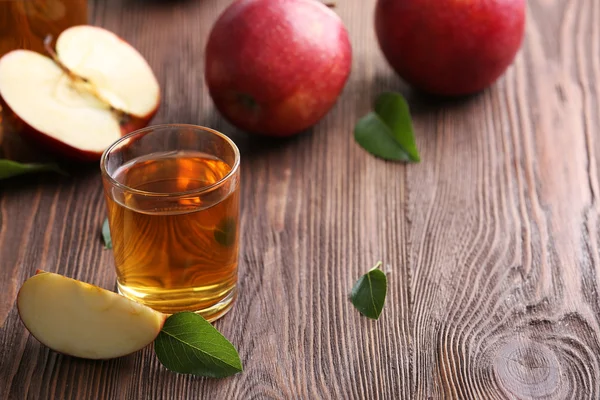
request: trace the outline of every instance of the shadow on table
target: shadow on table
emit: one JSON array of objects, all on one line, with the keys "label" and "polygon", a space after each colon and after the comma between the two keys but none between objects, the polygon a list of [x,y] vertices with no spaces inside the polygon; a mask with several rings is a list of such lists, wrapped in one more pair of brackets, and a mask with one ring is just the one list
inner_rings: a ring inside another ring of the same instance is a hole
[{"label": "shadow on table", "polygon": [[44,189],[51,189],[64,184],[71,185],[75,183],[95,179],[100,183],[101,181],[98,163],[85,164],[75,163],[69,164],[60,162],[59,167],[67,174],[63,175],[55,172],[38,172],[20,175],[0,180],[0,195],[5,194],[15,194],[26,191],[31,192],[31,188]]},{"label": "shadow on table", "polygon": [[198,124],[209,127],[223,133],[235,142],[239,149],[242,159],[250,160],[256,158],[262,158],[270,154],[281,151],[304,141],[309,140],[313,133],[313,129],[310,128],[296,135],[279,138],[247,133],[229,124],[224,118],[220,116],[216,110],[214,110]]},{"label": "shadow on table", "polygon": [[471,95],[453,97],[441,96],[427,93],[411,87],[395,75],[385,74],[377,74],[373,80],[365,83],[373,87],[374,95],[372,102],[374,102],[376,97],[381,93],[385,91],[399,92],[405,97],[410,106],[411,112],[414,116],[436,112],[441,110],[458,109],[470,106],[482,96],[488,90]]},{"label": "shadow on table", "polygon": [[198,0],[126,0],[125,4],[126,3],[133,4],[137,4],[157,6],[161,6],[168,7],[173,5],[178,4],[192,3]]},{"label": "shadow on table", "polygon": [[100,174],[99,161],[88,162],[82,163],[83,162],[66,161],[43,147],[37,145],[31,141],[22,139],[17,133],[4,131],[4,139],[0,147],[0,158],[4,158],[10,160],[22,163],[55,163],[65,173],[50,172],[42,171],[14,176],[10,178],[0,179],[0,193],[15,192],[30,189],[34,187],[42,188],[53,187],[57,185],[66,183],[79,182],[90,179],[97,179],[100,183]]}]

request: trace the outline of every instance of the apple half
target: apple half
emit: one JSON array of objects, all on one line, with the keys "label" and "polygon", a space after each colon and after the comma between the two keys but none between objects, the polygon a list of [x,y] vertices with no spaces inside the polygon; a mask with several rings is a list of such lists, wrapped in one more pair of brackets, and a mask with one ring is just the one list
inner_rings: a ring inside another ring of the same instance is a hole
[{"label": "apple half", "polygon": [[152,343],[159,333],[166,319],[165,315],[108,290],[54,273],[38,271],[38,273],[25,281],[18,294],[17,305],[20,318],[31,334],[40,342],[54,351],[77,357],[89,359],[107,359],[119,357],[138,351]]},{"label": "apple half", "polygon": [[158,82],[149,65],[137,50],[113,33],[102,28],[86,25],[70,27],[61,33],[56,42],[56,52],[46,42],[47,56],[28,50],[14,50],[0,58],[0,105],[8,109],[15,125],[25,134],[38,143],[57,151],[66,157],[81,160],[98,160],[105,149],[123,135],[146,126],[157,112],[160,101],[160,90]]}]

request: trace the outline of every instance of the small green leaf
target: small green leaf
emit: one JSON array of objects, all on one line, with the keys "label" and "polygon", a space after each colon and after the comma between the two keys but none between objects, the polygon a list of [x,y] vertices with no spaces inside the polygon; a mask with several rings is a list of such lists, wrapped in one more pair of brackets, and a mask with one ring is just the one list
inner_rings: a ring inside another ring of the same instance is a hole
[{"label": "small green leaf", "polygon": [[104,242],[104,245],[106,249],[112,249],[112,241],[110,233],[110,229],[109,225],[108,218],[106,218],[102,226],[102,234]]},{"label": "small green leaf", "polygon": [[55,172],[63,175],[67,175],[56,163],[20,163],[15,161],[4,159],[0,159],[0,179],[10,178],[16,176],[38,172]]},{"label": "small green leaf", "polygon": [[389,160],[397,161],[420,162],[420,157],[416,145],[409,107],[403,96],[396,93],[387,92],[381,94],[376,100],[374,112],[369,113],[356,124],[354,133],[355,139],[365,150],[378,157]]},{"label": "small green leaf", "polygon": [[229,217],[222,220],[218,225],[214,232],[214,237],[217,242],[223,246],[227,247],[233,245],[236,238],[237,224],[235,219]]},{"label": "small green leaf", "polygon": [[356,309],[365,316],[372,319],[378,319],[383,309],[387,291],[387,279],[385,273],[378,268],[383,264],[379,262],[367,273],[359,278],[352,289],[351,296],[351,300]]},{"label": "small green leaf", "polygon": [[241,361],[236,349],[225,337],[200,315],[190,312],[181,312],[172,315],[168,318],[154,343],[155,351],[159,360],[165,367],[173,372],[218,378],[230,376],[243,370]]}]

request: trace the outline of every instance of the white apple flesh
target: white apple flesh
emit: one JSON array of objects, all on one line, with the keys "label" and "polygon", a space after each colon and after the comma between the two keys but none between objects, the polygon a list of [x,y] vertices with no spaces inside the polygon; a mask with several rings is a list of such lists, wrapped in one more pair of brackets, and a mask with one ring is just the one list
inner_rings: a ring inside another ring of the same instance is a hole
[{"label": "white apple flesh", "polygon": [[56,44],[56,52],[60,61],[70,70],[79,76],[83,77],[93,84],[101,95],[114,107],[130,115],[143,119],[156,112],[159,102],[159,85],[149,65],[140,53],[133,47],[116,35],[102,28],[84,25],[68,28],[59,35]]},{"label": "white apple flesh", "polygon": [[119,357],[138,351],[153,342],[161,330],[165,320],[165,315],[110,291],[54,273],[41,271],[25,281],[18,294],[17,303],[19,315],[25,326],[36,339],[46,346],[55,351],[72,356],[89,359],[107,359]]},{"label": "white apple flesh", "polygon": [[70,79],[51,59],[33,51],[17,50],[9,53],[0,60],[0,95],[17,117],[38,134],[47,136],[73,149],[74,154],[78,150],[91,156],[102,151],[122,135],[119,123],[107,106],[92,95],[82,90],[78,90],[71,84]]},{"label": "white apple flesh", "polygon": [[[84,25],[67,29],[58,37],[56,45],[57,61],[32,51],[16,49],[0,58],[0,105],[6,107],[23,132],[34,140],[55,150],[67,157],[82,160],[97,160],[106,148],[124,134],[146,126],[155,114],[160,102],[160,91],[158,83],[149,65],[139,52],[116,35],[102,28]],[[71,71],[71,75],[65,71],[64,67]]]}]

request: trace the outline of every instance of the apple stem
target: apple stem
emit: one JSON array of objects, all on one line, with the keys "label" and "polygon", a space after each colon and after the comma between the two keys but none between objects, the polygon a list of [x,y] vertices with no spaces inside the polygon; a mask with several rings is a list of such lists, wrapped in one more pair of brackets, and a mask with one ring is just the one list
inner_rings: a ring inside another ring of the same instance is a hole
[{"label": "apple stem", "polygon": [[108,106],[120,123],[122,125],[126,124],[132,117],[126,112],[111,105],[109,101],[101,95],[93,84],[86,78],[78,75],[72,71],[60,61],[57,54],[51,46],[51,43],[53,39],[52,35],[47,35],[44,40],[44,49],[60,69],[64,71],[67,76],[75,83],[82,87],[103,103]]},{"label": "apple stem", "polygon": [[336,3],[332,1],[328,2],[329,1],[324,1],[323,4],[328,7],[330,8],[334,8],[336,7]]}]

